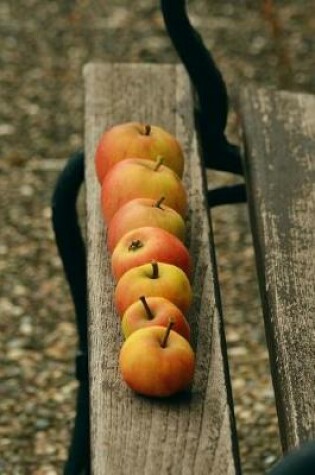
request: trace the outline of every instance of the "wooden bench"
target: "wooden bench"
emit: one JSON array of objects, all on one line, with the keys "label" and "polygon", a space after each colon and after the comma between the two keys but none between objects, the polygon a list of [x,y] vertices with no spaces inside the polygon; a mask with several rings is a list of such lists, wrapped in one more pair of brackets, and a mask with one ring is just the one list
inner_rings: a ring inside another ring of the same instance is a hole
[{"label": "wooden bench", "polygon": [[[85,67],[85,140],[88,264],[90,408],[92,473],[96,475],[128,473],[147,474],[200,474],[227,475],[240,473],[240,466],[227,354],[211,224],[206,199],[206,177],[198,153],[198,147],[192,114],[192,102],[188,78],[182,67],[177,65],[123,64],[90,64]],[[131,392],[121,380],[118,369],[118,356],[122,341],[118,318],[113,307],[114,284],[110,272],[110,262],[105,243],[106,231],[100,212],[100,190],[94,171],[94,152],[102,131],[110,125],[131,120],[146,121],[161,125],[176,135],[183,146],[186,159],[184,181],[188,192],[190,209],[187,224],[187,244],[194,262],[193,286],[194,300],[188,317],[192,331],[192,344],[196,352],[197,364],[193,386],[189,396],[162,401],[146,399]],[[247,89],[240,96],[240,109],[244,130],[246,179],[270,355],[270,361],[275,388],[283,448],[287,450],[315,436],[314,349],[314,204],[314,148],[315,125],[311,115],[315,110],[314,97]]]}]

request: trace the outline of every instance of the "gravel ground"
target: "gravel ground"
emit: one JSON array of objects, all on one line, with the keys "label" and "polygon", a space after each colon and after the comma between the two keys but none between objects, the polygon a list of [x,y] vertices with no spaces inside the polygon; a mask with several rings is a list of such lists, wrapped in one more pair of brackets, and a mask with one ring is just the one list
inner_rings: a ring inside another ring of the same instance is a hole
[{"label": "gravel ground", "polygon": [[[55,181],[66,157],[83,143],[83,86],[81,74],[83,64],[89,61],[136,61],[175,62],[177,58],[165,33],[157,3],[150,0],[140,0],[131,4],[125,0],[106,2],[86,0],[71,0],[43,2],[36,0],[2,0],[0,7],[1,66],[0,77],[0,127],[1,147],[0,180],[1,211],[0,254],[1,367],[0,430],[0,473],[4,475],[53,475],[62,473],[73,420],[76,386],[73,363],[76,345],[76,335],[72,305],[55,246],[50,221],[50,198]],[[224,309],[243,470],[244,475],[264,474],[280,455],[277,423],[255,271],[253,251],[246,205],[219,207],[212,212]],[[315,93],[312,41],[315,24],[311,9],[312,0],[285,0],[274,2],[275,15],[267,13],[271,0],[249,2],[192,0],[189,4],[192,20],[213,52],[223,73],[231,93],[248,82],[274,87]],[[210,180],[216,182],[231,181],[229,176],[210,174]],[[234,116],[231,111],[230,135],[236,136]]]}]

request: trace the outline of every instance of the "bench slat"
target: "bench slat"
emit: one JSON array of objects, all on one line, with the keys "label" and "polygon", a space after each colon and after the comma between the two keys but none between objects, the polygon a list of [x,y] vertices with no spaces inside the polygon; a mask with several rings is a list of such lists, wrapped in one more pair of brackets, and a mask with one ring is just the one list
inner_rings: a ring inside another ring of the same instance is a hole
[{"label": "bench slat", "polygon": [[315,251],[315,96],[248,88],[241,95],[241,112],[244,129],[246,152],[245,165],[252,225],[264,312],[267,339],[269,348],[282,442],[284,450],[290,449],[315,436]]},{"label": "bench slat", "polygon": [[[203,193],[205,184],[197,151],[196,135],[194,131],[189,83],[182,68],[174,65],[112,64],[88,64],[85,69],[85,133],[89,314],[89,357],[91,408],[91,440],[93,475],[126,473],[165,474],[183,474],[231,475],[239,472],[239,467],[230,384],[227,365],[225,341],[214,260],[212,234]],[[137,395],[130,391],[122,381],[118,369],[118,356],[122,341],[118,318],[113,307],[114,284],[110,274],[110,259],[105,247],[106,230],[100,214],[100,188],[95,177],[94,164],[94,152],[102,131],[113,124],[131,120],[138,120],[160,125],[176,135],[183,146],[186,158],[184,182],[189,194],[190,212],[188,222],[187,244],[195,264],[193,283],[194,301],[188,317],[192,330],[192,345],[196,350],[197,366],[191,395],[166,401],[151,400]]]}]

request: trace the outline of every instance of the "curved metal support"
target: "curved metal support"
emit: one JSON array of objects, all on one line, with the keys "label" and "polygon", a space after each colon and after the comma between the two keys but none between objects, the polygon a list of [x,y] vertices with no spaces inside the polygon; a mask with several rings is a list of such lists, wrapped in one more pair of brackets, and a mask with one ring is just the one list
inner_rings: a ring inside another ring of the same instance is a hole
[{"label": "curved metal support", "polygon": [[211,54],[205,46],[200,35],[192,26],[186,12],[186,0],[161,0],[161,8],[167,30],[175,48],[189,75],[195,92],[195,121],[201,147],[202,158],[206,167],[243,175],[240,151],[238,147],[228,142],[225,136],[224,131],[226,126],[228,110],[228,97],[225,83],[219,70]]},{"label": "curved metal support", "polygon": [[244,203],[247,201],[246,188],[244,184],[236,184],[238,185],[223,186],[218,188],[212,189],[207,191],[207,199],[208,205],[212,208],[216,206],[228,204]]},{"label": "curved metal support", "polygon": [[76,375],[80,382],[77,397],[77,410],[69,457],[64,471],[65,475],[90,474],[89,410],[88,372],[87,353],[87,282],[86,251],[79,224],[76,206],[79,192],[84,179],[84,152],[78,152],[71,156],[64,169],[61,173],[56,184],[52,200],[52,223],[58,250],[62,261],[65,274],[69,284],[75,310],[79,341],[78,342],[78,352],[76,360]]}]

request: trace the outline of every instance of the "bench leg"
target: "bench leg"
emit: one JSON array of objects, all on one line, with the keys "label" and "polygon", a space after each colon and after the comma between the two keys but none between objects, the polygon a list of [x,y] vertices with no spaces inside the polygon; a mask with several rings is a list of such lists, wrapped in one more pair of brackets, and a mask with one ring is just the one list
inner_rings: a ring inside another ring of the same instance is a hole
[{"label": "bench leg", "polygon": [[88,381],[80,382],[77,396],[76,415],[73,433],[67,461],[64,470],[64,475],[90,475],[90,455],[89,424],[89,412],[88,408],[89,398],[89,388]]},{"label": "bench leg", "polygon": [[77,329],[79,338],[78,345],[78,352],[76,360],[76,376],[80,383],[78,389],[75,422],[68,460],[65,467],[64,475],[88,475],[90,471],[89,409],[89,394],[87,348],[87,284],[86,251],[79,224],[76,206],[79,192],[84,179],[84,152],[77,152],[71,156],[64,169],[61,173],[56,184],[52,200],[52,221],[57,247],[62,261],[65,274],[68,281],[75,309]]},{"label": "bench leg", "polygon": [[283,458],[269,473],[269,475],[315,475],[315,441],[304,444],[298,449],[294,450]]}]

